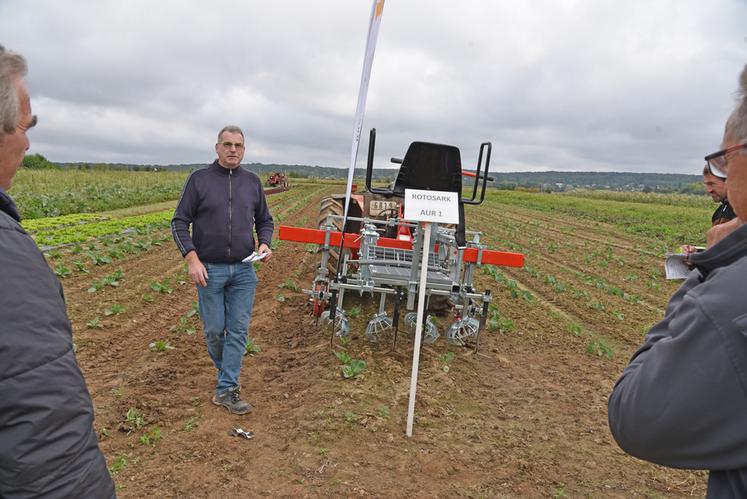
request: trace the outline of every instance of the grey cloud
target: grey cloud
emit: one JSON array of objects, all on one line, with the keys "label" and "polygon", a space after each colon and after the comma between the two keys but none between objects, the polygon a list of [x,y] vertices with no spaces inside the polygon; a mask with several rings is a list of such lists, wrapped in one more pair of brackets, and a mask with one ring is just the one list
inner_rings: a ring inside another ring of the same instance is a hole
[{"label": "grey cloud", "polygon": [[[493,141],[495,168],[698,172],[703,155],[719,144],[723,123],[731,108],[738,70],[747,61],[744,22],[747,6],[738,0],[627,2],[624,9],[611,0],[562,2],[547,0],[538,2],[415,0],[386,3],[373,69],[359,164],[363,162],[368,127],[378,128],[377,166],[386,166],[389,156],[402,156],[411,140],[428,140],[459,145],[466,165],[475,161],[480,141]],[[338,0],[292,1],[144,2],[30,0],[0,3],[0,43],[28,57],[33,106],[43,119],[32,137],[32,150],[59,161],[113,161],[155,163],[210,161],[215,131],[228,122],[242,125],[248,136],[247,161],[347,166],[370,2]]]}]

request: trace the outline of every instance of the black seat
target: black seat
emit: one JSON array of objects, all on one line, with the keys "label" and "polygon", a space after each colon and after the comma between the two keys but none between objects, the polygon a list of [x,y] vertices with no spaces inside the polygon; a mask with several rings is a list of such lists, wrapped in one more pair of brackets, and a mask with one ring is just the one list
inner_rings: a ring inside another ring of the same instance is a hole
[{"label": "black seat", "polygon": [[459,199],[459,221],[455,233],[455,238],[458,246],[463,248],[466,244],[466,240],[464,216],[464,207],[461,201],[462,179],[460,152],[458,148],[454,146],[423,142],[411,143],[403,160],[392,190],[392,194],[399,197],[404,197],[405,189],[412,189],[454,192],[458,193]]},{"label": "black seat", "polygon": [[413,142],[409,147],[403,160],[393,188],[393,195],[404,197],[405,189],[414,189],[456,192],[461,193],[462,185],[460,152],[457,147],[447,145],[421,142]]},{"label": "black seat", "polygon": [[[388,197],[392,196],[403,197],[407,188],[415,189],[454,192],[458,194],[459,221],[455,233],[456,244],[460,247],[466,247],[464,215],[464,204],[481,204],[484,198],[487,180],[494,180],[488,177],[488,170],[490,159],[491,144],[488,142],[481,144],[475,180],[472,197],[462,199],[462,169],[459,149],[453,146],[423,142],[412,142],[403,160],[392,158],[392,162],[401,164],[394,186],[390,189],[376,188],[372,186],[372,177],[376,130],[371,128],[369,136],[368,160],[366,171],[366,186],[369,192]],[[480,182],[482,186],[480,200],[476,199],[477,189]],[[484,173],[482,172],[484,156]]]}]

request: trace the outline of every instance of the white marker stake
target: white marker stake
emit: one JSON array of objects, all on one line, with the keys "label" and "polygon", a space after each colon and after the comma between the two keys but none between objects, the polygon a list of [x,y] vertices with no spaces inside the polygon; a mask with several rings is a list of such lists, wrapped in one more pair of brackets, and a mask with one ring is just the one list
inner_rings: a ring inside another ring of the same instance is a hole
[{"label": "white marker stake", "polygon": [[420,350],[423,325],[424,310],[426,295],[426,287],[431,231],[432,224],[429,222],[424,222],[425,227],[420,282],[418,290],[418,297],[417,320],[414,347],[409,400],[408,411],[406,434],[409,438],[412,435],[418,374]]},{"label": "white marker stake", "polygon": [[411,189],[405,189],[405,203],[404,216],[406,220],[424,222],[424,232],[423,251],[420,270],[420,282],[418,290],[418,301],[417,320],[414,347],[406,435],[411,438],[412,433],[418,374],[420,350],[424,317],[424,311],[426,296],[427,274],[432,223],[448,223],[455,224],[459,222],[458,207],[458,193],[445,191],[434,191]]}]

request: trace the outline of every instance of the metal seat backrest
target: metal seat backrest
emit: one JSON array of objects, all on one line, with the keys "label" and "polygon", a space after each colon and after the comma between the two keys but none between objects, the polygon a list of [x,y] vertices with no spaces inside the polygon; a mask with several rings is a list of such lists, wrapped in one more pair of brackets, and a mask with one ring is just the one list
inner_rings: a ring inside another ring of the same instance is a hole
[{"label": "metal seat backrest", "polygon": [[393,195],[404,197],[405,189],[414,189],[458,192],[461,197],[462,184],[460,150],[454,146],[422,142],[411,143],[403,160],[393,188]]},{"label": "metal seat backrest", "polygon": [[392,191],[394,195],[404,197],[405,189],[413,189],[457,192],[459,201],[459,221],[455,234],[457,245],[461,247],[465,246],[466,240],[463,203],[461,202],[462,182],[461,162],[459,149],[453,146],[423,142],[413,142],[409,147],[402,163]]}]

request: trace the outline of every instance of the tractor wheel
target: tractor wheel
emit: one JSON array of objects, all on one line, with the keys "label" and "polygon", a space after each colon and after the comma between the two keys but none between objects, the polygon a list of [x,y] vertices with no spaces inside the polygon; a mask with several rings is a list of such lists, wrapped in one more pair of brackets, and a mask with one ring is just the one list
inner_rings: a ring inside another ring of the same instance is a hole
[{"label": "tractor wheel", "polygon": [[[318,225],[320,228],[326,225],[328,215],[334,215],[342,217],[344,208],[343,200],[334,199],[333,197],[327,196],[320,201],[320,204],[318,220]],[[342,225],[342,220],[334,220],[333,224],[339,231]]]},{"label": "tractor wheel", "polygon": [[[342,217],[344,209],[344,200],[333,199],[330,195],[321,200],[320,204],[318,220],[318,227],[322,229],[327,225],[327,219],[328,215],[333,215]],[[335,277],[337,270],[337,264],[339,257],[339,247],[331,247],[329,253],[328,269],[331,275]],[[334,230],[341,231],[342,223],[342,219],[335,219],[333,222]],[[350,254],[350,249],[343,249],[344,254]]]}]

